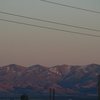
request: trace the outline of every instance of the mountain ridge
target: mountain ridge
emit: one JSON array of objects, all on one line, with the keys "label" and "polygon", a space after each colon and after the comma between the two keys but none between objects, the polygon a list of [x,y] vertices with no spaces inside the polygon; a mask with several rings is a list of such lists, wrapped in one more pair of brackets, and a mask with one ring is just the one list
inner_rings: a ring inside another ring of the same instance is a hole
[{"label": "mountain ridge", "polygon": [[[20,65],[14,64],[10,64],[5,66],[0,67],[0,93],[3,91],[8,91],[8,93],[12,93],[13,95],[14,91],[16,91],[21,90],[18,88],[24,88],[22,89],[28,90],[40,93],[48,93],[48,89],[51,88],[55,88],[56,92],[56,93],[61,94],[68,95],[97,95],[97,84],[98,80],[97,78],[100,73],[100,65],[98,64],[79,65],[68,65],[62,64],[64,65],[58,65],[51,67],[50,68],[39,64],[26,67]],[[13,89],[13,93],[11,92]],[[93,92],[90,91],[92,90]],[[31,87],[31,90],[30,89]]]}]

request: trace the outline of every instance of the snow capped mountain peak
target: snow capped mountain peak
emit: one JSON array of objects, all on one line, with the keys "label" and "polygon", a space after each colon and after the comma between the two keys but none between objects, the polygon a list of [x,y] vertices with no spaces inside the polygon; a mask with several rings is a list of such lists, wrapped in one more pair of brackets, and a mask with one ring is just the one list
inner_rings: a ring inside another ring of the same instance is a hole
[{"label": "snow capped mountain peak", "polygon": [[51,71],[59,75],[63,75],[63,74],[68,72],[70,67],[70,66],[63,64],[65,65],[59,65],[51,67],[50,70]]}]

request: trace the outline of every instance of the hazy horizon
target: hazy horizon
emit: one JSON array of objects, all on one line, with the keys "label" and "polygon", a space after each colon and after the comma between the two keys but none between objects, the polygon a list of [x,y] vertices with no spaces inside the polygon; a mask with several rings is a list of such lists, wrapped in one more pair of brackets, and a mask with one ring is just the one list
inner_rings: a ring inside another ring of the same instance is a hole
[{"label": "hazy horizon", "polygon": [[[13,64],[11,63],[27,66],[34,64],[38,64],[46,66],[50,66],[62,64],[75,65],[84,65],[93,63],[100,64],[100,38],[98,37],[93,37],[75,34],[68,33],[46,29],[42,29],[35,27],[33,27],[22,25],[6,22],[0,21],[0,66],[4,65]],[[13,13],[26,16],[38,18],[46,20],[56,21],[59,22],[73,25],[87,27],[100,30],[100,14],[92,13],[74,9],[71,8],[54,5],[38,0],[1,0],[0,3],[0,11],[8,12],[9,13]],[[79,32],[91,34],[100,35],[100,32],[91,31],[87,30],[79,29],[53,24],[35,21],[22,18],[14,17],[15,16],[5,15],[0,13],[0,18],[22,22],[26,22],[29,23],[43,26],[47,26],[56,28],[65,29],[70,31],[74,31]],[[49,0],[52,1],[58,2],[62,4],[66,4],[74,6],[97,11],[100,11],[100,0]]]}]

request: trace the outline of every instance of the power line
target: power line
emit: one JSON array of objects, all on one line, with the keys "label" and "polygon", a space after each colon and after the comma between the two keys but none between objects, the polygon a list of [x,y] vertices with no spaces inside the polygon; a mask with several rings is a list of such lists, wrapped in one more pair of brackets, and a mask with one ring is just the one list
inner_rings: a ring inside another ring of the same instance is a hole
[{"label": "power line", "polygon": [[47,29],[59,31],[71,33],[76,34],[89,36],[96,37],[100,37],[99,35],[90,34],[78,32],[70,31],[57,28],[55,28],[43,26],[32,24],[21,22],[15,21],[4,19],[0,19],[2,21],[14,23],[19,24],[30,26],[34,26],[35,27]]},{"label": "power line", "polygon": [[100,14],[100,12],[98,11],[96,11],[88,9],[78,7],[69,5],[67,5],[55,2],[46,0],[39,0],[41,1],[53,4],[62,6],[71,8],[79,10],[81,10],[89,12],[96,13]]},{"label": "power line", "polygon": [[66,26],[77,28],[85,29],[88,30],[100,32],[100,30],[86,27],[81,26],[77,26],[69,24],[61,23],[55,21],[45,20],[37,18],[30,17],[16,14],[6,12],[0,11],[0,13],[4,14],[9,15],[20,17],[28,19],[40,21],[50,23],[61,25]]}]

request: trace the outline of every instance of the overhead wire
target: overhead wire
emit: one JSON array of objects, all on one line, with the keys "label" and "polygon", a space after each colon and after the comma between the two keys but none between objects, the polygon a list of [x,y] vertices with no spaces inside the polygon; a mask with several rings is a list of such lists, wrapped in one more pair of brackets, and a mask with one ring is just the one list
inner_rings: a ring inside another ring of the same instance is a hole
[{"label": "overhead wire", "polygon": [[100,32],[100,30],[86,27],[73,25],[69,24],[62,23],[54,21],[41,19],[27,16],[17,14],[11,13],[0,11],[1,14],[4,14],[14,16],[20,17],[33,20],[45,22],[54,24],[66,26],[71,27],[83,29],[94,31]]},{"label": "overhead wire", "polygon": [[82,35],[95,37],[99,37],[100,39],[100,35],[97,35],[84,33],[72,31],[60,29],[59,28],[55,28],[51,27],[43,26],[32,24],[21,22],[10,20],[4,19],[0,19],[2,21],[13,23],[25,25],[30,26],[39,27],[37,28],[42,28],[46,29],[59,31],[71,33],[76,34]]},{"label": "overhead wire", "polygon": [[41,1],[49,3],[56,5],[67,7],[79,10],[87,11],[88,12],[100,14],[100,12],[98,11],[87,9],[78,7],[65,4],[62,4],[60,3],[47,0],[39,0]]}]

